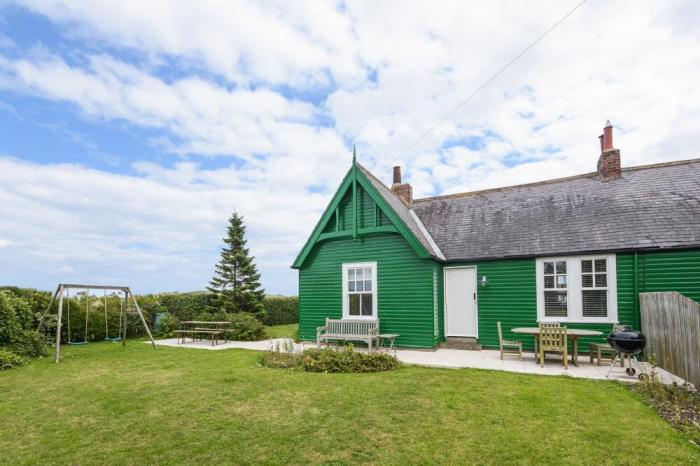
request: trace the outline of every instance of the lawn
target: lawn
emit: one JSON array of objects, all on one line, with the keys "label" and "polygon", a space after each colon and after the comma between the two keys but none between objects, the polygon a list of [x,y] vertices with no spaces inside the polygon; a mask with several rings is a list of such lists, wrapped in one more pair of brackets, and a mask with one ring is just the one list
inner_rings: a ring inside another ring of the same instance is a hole
[{"label": "lawn", "polygon": [[624,387],[616,383],[476,370],[455,370],[405,367],[393,372],[369,374],[315,374],[258,367],[258,353],[244,350],[208,351],[162,347],[155,351],[148,345],[133,340],[124,348],[118,344],[102,343],[66,348],[59,366],[45,358],[0,374],[0,464],[198,464],[262,463],[271,464],[348,464],[352,463],[417,464],[521,463],[540,464],[687,464],[700,461],[700,452]]},{"label": "lawn", "polygon": [[297,335],[298,329],[298,324],[289,324],[285,325],[281,325],[271,326],[265,327],[266,333],[266,338],[275,338],[288,337],[293,338]]}]

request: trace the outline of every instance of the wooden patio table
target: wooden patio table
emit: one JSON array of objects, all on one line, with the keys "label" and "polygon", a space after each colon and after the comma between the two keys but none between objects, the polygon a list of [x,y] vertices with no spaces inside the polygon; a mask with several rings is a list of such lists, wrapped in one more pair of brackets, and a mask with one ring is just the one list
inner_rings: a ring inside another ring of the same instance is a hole
[{"label": "wooden patio table", "polygon": [[[576,366],[578,366],[577,362],[578,352],[578,345],[577,341],[578,337],[595,336],[602,336],[604,332],[593,330],[579,329],[567,328],[567,336],[571,339],[573,348],[572,357],[572,363]],[[539,327],[520,327],[516,328],[512,328],[511,333],[533,335],[534,339],[534,351],[537,356],[538,351]]]},{"label": "wooden patio table", "polygon": [[187,329],[187,326],[190,326],[188,330],[201,330],[195,326],[203,326],[202,330],[206,330],[210,327],[217,330],[221,330],[225,337],[225,343],[229,342],[228,341],[228,333],[225,327],[231,325],[231,321],[210,321],[192,320],[187,321],[181,321],[182,329]]}]

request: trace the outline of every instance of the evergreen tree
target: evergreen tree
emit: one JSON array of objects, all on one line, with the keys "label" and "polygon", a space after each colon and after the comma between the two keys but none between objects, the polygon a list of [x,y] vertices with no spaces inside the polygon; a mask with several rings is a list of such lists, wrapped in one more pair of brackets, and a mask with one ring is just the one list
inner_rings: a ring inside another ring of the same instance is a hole
[{"label": "evergreen tree", "polygon": [[239,312],[250,312],[256,314],[261,314],[263,310],[264,291],[259,282],[260,276],[253,261],[255,257],[249,256],[249,249],[245,247],[247,242],[245,238],[246,227],[243,223],[243,218],[235,211],[230,217],[227,229],[227,235],[224,239],[225,246],[221,252],[221,258],[215,269],[215,275],[207,288],[212,294],[212,306],[218,311],[223,311],[228,313]]}]

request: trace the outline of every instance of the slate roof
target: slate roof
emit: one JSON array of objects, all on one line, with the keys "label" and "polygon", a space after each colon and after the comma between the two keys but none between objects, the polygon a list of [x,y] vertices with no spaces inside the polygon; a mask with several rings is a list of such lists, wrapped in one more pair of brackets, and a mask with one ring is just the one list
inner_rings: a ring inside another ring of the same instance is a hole
[{"label": "slate roof", "polygon": [[688,247],[700,247],[700,159],[628,168],[623,168],[621,178],[604,182],[594,173],[537,183],[468,193],[414,200],[413,210],[428,232],[428,237],[421,232],[418,222],[410,222],[410,209],[385,186],[365,169],[363,171],[416,235],[423,245],[433,243],[447,260],[470,260],[596,252]]},{"label": "slate roof", "polygon": [[419,218],[413,214],[403,201],[399,198],[385,185],[368,170],[360,164],[356,163],[358,168],[368,179],[379,193],[387,202],[397,214],[416,238],[432,257],[444,260],[445,258],[440,250],[427,232],[424,226],[420,224]]}]

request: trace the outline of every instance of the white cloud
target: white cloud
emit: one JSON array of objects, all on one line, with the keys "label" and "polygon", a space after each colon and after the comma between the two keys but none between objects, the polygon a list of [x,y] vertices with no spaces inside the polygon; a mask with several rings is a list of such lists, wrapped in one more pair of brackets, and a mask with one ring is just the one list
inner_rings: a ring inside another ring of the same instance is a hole
[{"label": "white cloud", "polygon": [[[253,250],[277,289],[294,289],[287,267],[316,221],[349,163],[348,145],[356,141],[360,159],[386,181],[393,163],[401,163],[418,196],[508,185],[592,171],[597,160],[598,136],[606,119],[613,121],[624,166],[700,156],[700,35],[692,20],[698,10],[697,2],[588,2],[498,79],[406,155],[397,158],[406,147],[577,2],[396,2],[350,1],[338,4],[311,2],[73,2],[28,0],[21,3],[58,25],[66,36],[89,44],[76,51],[38,46],[21,57],[0,50],[0,89],[72,104],[88,117],[104,124],[122,120],[132,125],[163,130],[167,137],[151,142],[188,159],[169,170],[148,159],[135,164],[131,175],[114,175],[74,165],[38,165],[3,158],[0,167],[18,175],[0,175],[1,214],[0,237],[9,240],[17,264],[28,254],[39,254],[37,266],[78,259],[84,264],[107,264],[124,257],[133,258],[132,274],[147,281],[158,275],[173,286],[199,287],[208,276],[226,217],[234,206],[247,216]],[[215,155],[236,155],[238,166],[206,171],[192,159]],[[123,56],[138,57],[128,64]]]},{"label": "white cloud", "polygon": [[159,0],[146,2],[138,1],[28,1],[20,2],[35,11],[69,26],[73,34],[83,38],[96,39],[141,51],[196,63],[239,83],[259,80],[274,84],[290,84],[304,87],[328,84],[325,69],[332,69],[335,78],[350,83],[362,77],[353,53],[352,22],[332,3],[286,2],[207,1],[197,2]]},{"label": "white cloud", "polygon": [[122,119],[138,126],[164,128],[183,142],[175,148],[178,152],[208,155],[233,154],[252,161],[254,154],[265,153],[280,154],[289,150],[289,143],[299,137],[300,133],[319,141],[333,143],[323,134],[324,130],[313,125],[316,109],[307,103],[288,99],[277,93],[264,89],[252,91],[241,89],[229,90],[198,78],[185,78],[169,84],[133,66],[102,55],[88,57],[88,64],[85,68],[67,65],[61,58],[42,56],[11,60],[0,56],[0,86],[29,93],[53,100],[64,101],[77,105],[88,115],[109,119]]},{"label": "white cloud", "polygon": [[[265,191],[254,181],[256,174],[249,170],[226,169],[215,171],[202,170],[192,163],[180,163],[173,170],[142,162],[138,167],[139,176],[118,175],[69,164],[41,165],[8,158],[0,158],[0,228],[0,247],[11,244],[12,248],[3,248],[0,282],[13,282],[20,270],[27,276],[43,277],[41,285],[48,288],[55,282],[73,279],[130,283],[148,291],[161,290],[163,285],[181,289],[202,288],[210,278],[229,214],[235,209],[245,215],[249,242],[269,287],[277,291],[294,292],[294,273],[288,268],[326,199],[320,195],[310,195],[302,190],[291,190],[270,185]],[[295,221],[291,222],[288,216],[289,206],[294,206]]]}]

